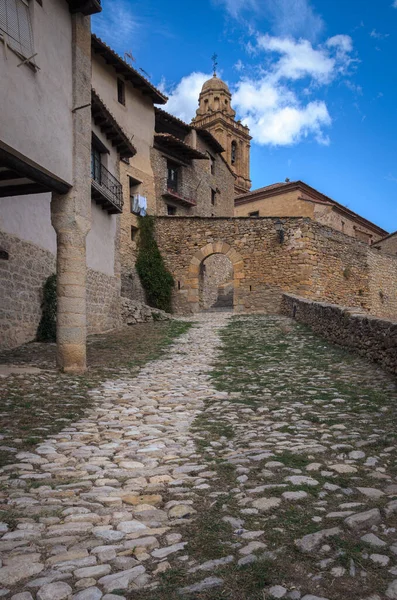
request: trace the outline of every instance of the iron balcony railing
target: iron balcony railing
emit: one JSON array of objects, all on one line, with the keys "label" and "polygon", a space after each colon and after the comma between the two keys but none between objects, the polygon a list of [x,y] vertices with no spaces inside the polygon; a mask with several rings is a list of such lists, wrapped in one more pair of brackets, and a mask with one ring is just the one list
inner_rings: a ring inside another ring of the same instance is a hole
[{"label": "iron balcony railing", "polygon": [[101,162],[100,155],[92,152],[91,159],[91,173],[93,188],[95,188],[96,193],[102,196],[103,204],[105,204],[104,208],[108,208],[106,205],[107,201],[111,203],[116,210],[117,211],[109,210],[107,212],[122,212],[123,204],[122,184],[117,180]]}]

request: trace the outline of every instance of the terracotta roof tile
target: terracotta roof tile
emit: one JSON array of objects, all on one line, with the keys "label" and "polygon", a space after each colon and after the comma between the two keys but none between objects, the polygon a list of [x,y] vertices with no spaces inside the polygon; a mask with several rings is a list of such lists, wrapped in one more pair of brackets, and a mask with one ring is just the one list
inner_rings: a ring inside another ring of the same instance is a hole
[{"label": "terracotta roof tile", "polygon": [[165,145],[172,151],[176,153],[181,154],[185,157],[189,159],[208,159],[207,155],[202,153],[178,138],[168,133],[155,133],[154,137],[154,141],[160,144]]},{"label": "terracotta roof tile", "polygon": [[108,133],[111,131],[116,135],[112,135],[112,145],[117,147],[117,150],[121,158],[130,158],[136,154],[136,150],[127,135],[94,89],[92,89],[91,98],[92,98],[91,107],[92,116],[95,123],[102,129],[106,126]]}]

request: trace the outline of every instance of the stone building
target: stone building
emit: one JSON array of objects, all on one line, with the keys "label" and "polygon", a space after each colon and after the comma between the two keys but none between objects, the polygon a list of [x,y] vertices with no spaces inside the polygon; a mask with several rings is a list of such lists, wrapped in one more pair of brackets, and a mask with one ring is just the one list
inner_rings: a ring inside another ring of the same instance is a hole
[{"label": "stone building", "polygon": [[264,217],[268,216],[281,217],[309,217],[313,220],[333,228],[366,243],[371,244],[385,236],[387,232],[371,222],[301,181],[282,182],[260,188],[239,196],[235,200],[235,216]]},{"label": "stone building", "polygon": [[211,258],[219,256],[228,260],[232,268],[231,278],[234,290],[233,306],[236,312],[258,312],[274,314],[279,312],[283,293],[290,293],[307,298],[355,308],[386,319],[397,320],[397,256],[380,252],[366,243],[308,218],[296,217],[285,217],[281,236],[276,217],[193,218],[159,217],[156,224],[156,232],[158,244],[166,263],[177,283],[174,290],[173,306],[177,313],[190,314],[201,310],[203,301],[202,265]]},{"label": "stone building", "polygon": [[382,251],[387,253],[397,255],[397,232],[393,232],[383,238],[379,240],[374,243],[374,248]]},{"label": "stone building", "polygon": [[[54,0],[45,3],[20,0],[9,0],[6,11],[0,11],[0,71],[2,75],[0,89],[0,103],[2,110],[0,137],[0,295],[1,307],[0,320],[1,346],[15,346],[34,338],[40,317],[42,286],[46,278],[56,270],[58,306],[57,329],[57,364],[66,371],[82,371],[86,364],[86,306],[90,304],[86,284],[86,238],[91,226],[90,162],[91,142],[91,104],[90,15],[101,10],[99,0]],[[13,27],[18,18],[19,28]],[[95,276],[90,282],[95,286]]]},{"label": "stone building", "polygon": [[136,299],[145,300],[135,269],[137,249],[138,223],[135,200],[139,196],[146,200],[148,214],[156,214],[157,206],[154,179],[151,158],[155,129],[155,111],[154,104],[165,104],[167,98],[136,70],[96,36],[92,34],[92,86],[101,97],[135,148],[134,156],[122,157],[120,164],[119,180],[122,187],[123,205],[120,220],[119,259],[119,269],[121,276],[121,291],[123,295]]},{"label": "stone building", "polygon": [[227,163],[236,177],[234,186],[235,195],[243,194],[249,191],[251,187],[250,174],[250,142],[251,138],[248,127],[235,119],[236,114],[231,105],[231,93],[226,83],[216,76],[215,71],[213,77],[204,83],[199,98],[199,105],[192,123],[196,128],[203,129],[212,133],[224,149],[223,155]]},{"label": "stone building", "polygon": [[232,216],[234,210],[233,201],[235,176],[223,157],[223,147],[209,131],[189,125],[159,108],[155,108],[155,125],[154,146],[152,150],[152,165],[155,177],[156,205],[154,214],[161,215],[196,216]]}]

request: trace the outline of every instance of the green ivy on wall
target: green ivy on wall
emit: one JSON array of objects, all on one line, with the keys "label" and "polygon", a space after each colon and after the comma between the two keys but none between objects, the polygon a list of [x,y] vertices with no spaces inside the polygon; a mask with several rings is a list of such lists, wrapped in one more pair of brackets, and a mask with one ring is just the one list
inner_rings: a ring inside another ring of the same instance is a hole
[{"label": "green ivy on wall", "polygon": [[57,281],[56,274],[51,274],[44,283],[43,291],[42,316],[37,331],[36,340],[40,342],[56,342],[56,324],[57,302],[57,295],[56,291]]},{"label": "green ivy on wall", "polygon": [[173,277],[166,267],[156,242],[154,234],[155,221],[154,216],[147,216],[143,217],[139,217],[139,226],[138,255],[136,264],[136,268],[141,282],[146,294],[146,300],[149,305],[155,308],[163,310],[167,312],[171,312],[171,307],[172,289],[174,285]]}]

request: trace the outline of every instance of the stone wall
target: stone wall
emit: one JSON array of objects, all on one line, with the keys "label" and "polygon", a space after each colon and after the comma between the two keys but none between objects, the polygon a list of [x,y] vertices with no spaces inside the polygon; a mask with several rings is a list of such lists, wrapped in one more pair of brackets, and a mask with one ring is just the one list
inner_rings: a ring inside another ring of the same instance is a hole
[{"label": "stone wall", "polygon": [[369,303],[372,314],[387,319],[397,320],[397,256],[384,253],[374,249],[368,252],[369,280]]},{"label": "stone wall", "polygon": [[368,244],[377,240],[383,235],[375,225],[373,226],[353,213],[337,205],[325,202],[320,196],[310,195],[298,186],[292,184],[286,184],[286,189],[281,188],[252,191],[250,195],[235,200],[235,216],[249,216],[250,212],[258,211],[260,217],[308,217],[327,227],[331,227],[336,230]]},{"label": "stone wall", "polygon": [[[48,276],[56,271],[56,259],[53,253],[36,245],[4,232],[0,232],[0,249],[8,253],[8,260],[0,258],[0,348],[12,348],[35,339],[37,329],[41,316],[41,307],[43,295],[43,285]],[[120,323],[120,279],[116,276],[111,276],[87,268],[87,309],[88,333],[99,333],[118,327]]]},{"label": "stone wall", "polygon": [[49,251],[29,242],[24,241],[8,233],[0,232],[0,248],[8,253],[8,260],[0,259],[0,348],[12,348],[20,345],[35,338],[41,315],[42,291],[43,285],[48,276],[55,272],[55,255]]},{"label": "stone wall", "polygon": [[[232,216],[234,212],[234,176],[225,162],[219,154],[215,154],[209,145],[197,136],[197,149],[203,153],[210,153],[214,160],[214,174],[211,174],[210,161],[205,159],[193,160],[188,164],[180,166],[178,173],[178,195],[192,199],[196,202],[196,206],[186,206],[175,200],[169,198],[165,199],[163,195],[167,190],[167,160],[172,161],[172,156],[167,156],[164,151],[154,148],[152,152],[152,164],[155,180],[157,215],[167,215],[167,204],[177,207],[175,213],[179,216],[204,216],[208,217],[215,216]],[[216,191],[214,202],[212,205],[212,195],[211,190]]]},{"label": "stone wall", "polygon": [[397,255],[397,232],[395,232],[378,241],[373,247],[377,248],[382,251],[390,254]]},{"label": "stone wall", "polygon": [[332,304],[316,302],[296,296],[284,294],[282,302],[282,313],[295,319],[300,322],[310,326],[313,330],[332,342],[348,348],[368,359],[379,364],[383,368],[397,375],[397,321],[391,321],[360,314],[355,314],[353,309]]},{"label": "stone wall", "polygon": [[[217,253],[226,254],[233,264],[234,274],[234,307],[236,311],[279,313],[282,292],[288,292],[302,296],[366,310],[381,316],[397,317],[395,294],[397,259],[392,257],[377,259],[378,252],[366,244],[344,234],[305,218],[284,218],[284,242],[280,243],[275,227],[276,218],[195,218],[159,217],[156,223],[156,233],[158,244],[166,263],[177,283],[174,295],[174,310],[187,314],[199,310],[199,286],[200,264],[209,256]],[[385,289],[381,304],[374,299],[375,280],[380,277],[379,262],[383,265],[381,275]]]},{"label": "stone wall", "polygon": [[88,334],[101,333],[120,327],[120,279],[117,277],[113,277],[100,272],[87,269],[87,330]]}]

